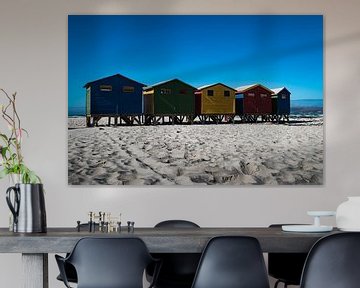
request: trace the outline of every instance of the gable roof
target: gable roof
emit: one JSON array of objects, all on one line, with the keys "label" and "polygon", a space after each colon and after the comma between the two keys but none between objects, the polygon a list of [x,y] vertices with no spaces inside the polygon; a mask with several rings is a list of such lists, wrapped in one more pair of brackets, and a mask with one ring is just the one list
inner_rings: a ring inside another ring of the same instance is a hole
[{"label": "gable roof", "polygon": [[270,89],[273,91],[273,95],[277,95],[278,94],[284,90],[285,90],[290,94],[292,93],[285,87],[279,87],[281,88],[276,88]]},{"label": "gable roof", "polygon": [[272,94],[273,92],[273,91],[266,87],[262,85],[257,83],[258,84],[253,84],[237,87],[236,89],[238,93],[243,93],[249,90],[258,86],[261,87],[266,90]]},{"label": "gable roof", "polygon": [[220,85],[225,87],[231,90],[235,91],[237,90],[224,84],[219,82],[220,83],[211,84],[202,86],[197,88],[197,90],[201,90],[209,88],[213,86]]},{"label": "gable roof", "polygon": [[122,75],[118,73],[119,74],[116,74],[102,78],[86,83],[83,87],[84,88],[86,88],[90,86],[96,82],[106,80],[117,77],[122,78],[124,78],[128,80],[136,83],[144,87],[145,86],[147,85],[144,84],[139,82]]},{"label": "gable roof", "polygon": [[258,84],[249,84],[251,85],[246,85],[240,86],[234,89],[238,90],[236,91],[239,92],[243,92],[249,89],[250,88],[254,87]]},{"label": "gable roof", "polygon": [[176,78],[173,79],[159,82],[149,86],[143,88],[143,90],[148,90],[153,88],[156,87],[166,84],[170,82],[176,81],[181,82],[181,83],[186,85],[196,90],[196,88]]}]

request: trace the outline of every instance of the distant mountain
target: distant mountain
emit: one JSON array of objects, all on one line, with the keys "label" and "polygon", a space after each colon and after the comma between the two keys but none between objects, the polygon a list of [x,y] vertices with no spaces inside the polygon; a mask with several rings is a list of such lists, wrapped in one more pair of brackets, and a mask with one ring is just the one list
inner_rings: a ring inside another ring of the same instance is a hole
[{"label": "distant mountain", "polygon": [[291,114],[323,114],[323,99],[299,99],[297,100],[291,100]]},{"label": "distant mountain", "polygon": [[323,107],[323,99],[300,99],[296,100],[291,100],[291,106],[294,107]]}]

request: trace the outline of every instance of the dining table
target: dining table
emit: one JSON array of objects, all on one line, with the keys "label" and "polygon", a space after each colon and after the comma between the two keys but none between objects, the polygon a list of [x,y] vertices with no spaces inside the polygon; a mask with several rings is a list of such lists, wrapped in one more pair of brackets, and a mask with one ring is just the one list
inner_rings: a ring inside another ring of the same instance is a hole
[{"label": "dining table", "polygon": [[27,233],[25,234],[10,232],[8,228],[0,228],[0,253],[22,253],[22,280],[24,288],[48,288],[48,253],[67,253],[71,251],[78,240],[84,237],[137,237],[143,240],[147,246],[150,253],[201,253],[209,240],[214,237],[230,235],[249,236],[257,238],[264,253],[274,252],[279,253],[301,253],[308,252],[316,241],[325,236],[340,232],[336,229],[330,232],[322,233],[288,232],[282,231],[281,227],[238,227],[194,228],[140,228],[128,229],[125,227],[119,231],[110,232],[94,231],[90,231],[86,229],[82,229],[62,227],[48,228],[46,233]]}]

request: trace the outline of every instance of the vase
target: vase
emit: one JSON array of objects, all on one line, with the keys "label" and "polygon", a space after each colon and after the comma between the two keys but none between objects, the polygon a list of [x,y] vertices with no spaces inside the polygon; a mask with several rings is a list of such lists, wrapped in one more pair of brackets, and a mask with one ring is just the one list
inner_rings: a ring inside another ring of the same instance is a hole
[{"label": "vase", "polygon": [[9,182],[10,186],[14,186],[16,184],[22,183],[22,175],[20,174],[9,174]]},{"label": "vase", "polygon": [[[8,179],[9,183],[9,187],[12,187],[16,185],[14,184],[18,184],[22,183],[22,174],[10,173]],[[13,232],[14,224],[14,217],[12,212],[10,210],[9,215],[9,231],[12,232]]]},{"label": "vase", "polygon": [[354,197],[348,197],[348,200],[340,204],[337,209],[336,214],[336,223],[338,228],[343,231],[360,231],[360,196],[356,196]]},{"label": "vase", "polygon": [[14,186],[8,188],[6,192],[6,200],[10,210],[13,216],[13,232],[28,233],[42,233],[47,232],[46,215],[44,193],[42,184],[19,184],[19,183]]}]

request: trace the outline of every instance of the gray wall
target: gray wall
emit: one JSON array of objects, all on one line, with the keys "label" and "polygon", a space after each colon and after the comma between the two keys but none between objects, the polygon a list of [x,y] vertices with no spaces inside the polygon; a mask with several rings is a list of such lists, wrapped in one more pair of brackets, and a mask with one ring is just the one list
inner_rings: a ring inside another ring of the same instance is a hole
[{"label": "gray wall", "polygon": [[[24,152],[27,162],[42,178],[46,188],[46,200],[49,226],[72,226],[77,219],[85,220],[88,210],[105,210],[124,213],[124,220],[130,219],[135,221],[137,226],[151,226],[165,218],[185,218],[193,220],[203,226],[265,226],[275,222],[307,222],[312,220],[305,214],[307,210],[322,209],[333,209],[349,195],[360,195],[357,183],[359,175],[360,138],[359,125],[360,95],[356,92],[360,73],[360,19],[358,15],[360,0],[272,0],[254,0],[250,1],[234,0],[188,0],[184,1],[156,0],[127,1],[123,0],[78,0],[74,1],[54,0],[0,0],[0,86],[9,91],[17,91],[20,111],[24,127],[30,132],[30,137],[24,141]],[[318,187],[278,187],[200,188],[148,187],[142,188],[120,187],[68,187],[67,182],[67,14],[323,14],[325,22],[325,63],[324,67],[325,83],[325,146],[325,185]],[[20,256],[2,254],[0,258],[0,277],[3,287],[20,287]],[[0,183],[3,196],[0,205],[0,226],[8,225],[8,210],[5,203],[5,189],[9,183],[3,179]],[[56,272],[54,259],[50,256],[50,287],[61,287],[54,279]],[[327,222],[334,224],[334,219]]]}]

